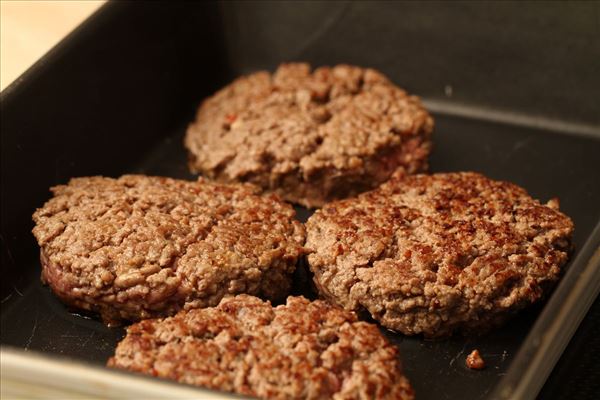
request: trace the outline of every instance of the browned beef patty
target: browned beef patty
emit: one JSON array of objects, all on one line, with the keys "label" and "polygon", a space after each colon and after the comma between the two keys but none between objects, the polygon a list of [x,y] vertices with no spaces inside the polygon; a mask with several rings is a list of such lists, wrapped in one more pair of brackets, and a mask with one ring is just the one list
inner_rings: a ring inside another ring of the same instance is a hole
[{"label": "browned beef patty", "polygon": [[396,169],[402,168],[409,173],[427,170],[433,121],[417,97],[409,95],[375,70],[345,65],[319,68],[311,72],[309,64],[282,64],[274,74],[260,72],[238,79],[203,102],[198,111],[196,121],[189,126],[184,142],[190,154],[190,166],[193,171],[221,181],[245,181],[254,183],[266,190],[278,193],[284,199],[310,207],[321,206],[324,202],[352,195],[375,187],[389,178]]},{"label": "browned beef patty", "polygon": [[408,335],[423,334],[428,337],[450,335],[454,330],[483,331],[500,322],[512,313],[538,300],[558,278],[567,259],[573,228],[571,219],[559,211],[557,199],[544,205],[531,198],[524,189],[510,183],[491,180],[479,174],[467,172],[409,176],[402,179],[392,179],[378,189],[354,198],[327,204],[307,221],[307,247],[314,252],[307,257],[321,296],[352,310],[365,309],[384,326]]},{"label": "browned beef patty", "polygon": [[163,319],[145,320],[128,327],[125,339],[118,345],[114,357],[107,362],[109,366],[175,380],[179,382],[269,399],[413,399],[413,392],[408,381],[403,375],[396,349],[383,336],[375,325],[357,321],[354,314],[321,301],[310,302],[302,297],[289,297],[286,304],[274,308],[268,303],[247,294],[223,299],[217,307],[182,311],[173,317]]},{"label": "browned beef patty", "polygon": [[241,184],[224,185],[200,180],[195,182],[156,177],[128,175],[117,179],[98,177],[72,179],[69,184],[51,188],[55,196],[32,215],[36,225],[33,232],[41,248],[42,278],[66,304],[100,313],[106,323],[170,315],[183,307],[215,306],[225,294],[251,293],[270,299],[284,299],[288,293],[298,257],[302,255],[305,236],[304,227],[294,219],[295,211],[275,196],[259,196],[255,187]]}]

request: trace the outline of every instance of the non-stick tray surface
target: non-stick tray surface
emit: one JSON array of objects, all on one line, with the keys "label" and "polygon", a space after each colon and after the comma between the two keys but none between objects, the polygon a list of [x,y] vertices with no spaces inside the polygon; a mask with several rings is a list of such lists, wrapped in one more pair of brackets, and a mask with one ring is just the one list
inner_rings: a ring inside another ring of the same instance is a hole
[{"label": "non-stick tray surface", "polygon": [[[527,188],[534,197],[544,200],[556,196],[560,198],[562,210],[574,219],[576,228],[574,240],[576,248],[581,248],[600,216],[598,182],[593,166],[600,151],[600,141],[587,138],[562,135],[526,128],[441,115],[435,115],[437,125],[435,137],[436,148],[431,161],[431,171],[452,171],[475,170],[494,178],[513,181]],[[399,346],[406,372],[421,399],[460,398],[468,387],[469,398],[484,398],[505,373],[538,314],[540,307],[535,307],[516,316],[502,328],[481,337],[458,337],[441,341],[428,341],[387,332],[388,337]],[[12,282],[13,290],[2,306],[2,344],[48,353],[54,353],[97,364],[104,364],[123,335],[123,329],[106,327],[99,321],[70,313],[40,282],[36,247],[32,247],[30,263],[20,266],[19,274],[7,277]],[[185,166],[185,153],[182,146],[183,128],[169,136],[148,152],[141,164],[129,167],[124,163],[123,171],[192,179]],[[482,371],[472,371],[465,367],[465,356],[474,348],[480,349],[488,367]],[[310,214],[307,210],[298,209],[299,218],[304,219]],[[301,287],[296,289],[305,294],[308,289]]]},{"label": "non-stick tray surface", "polygon": [[[186,124],[190,121],[199,100],[239,74],[259,67],[274,68],[283,56],[275,42],[269,53],[260,43],[249,49],[248,24],[265,24],[266,14],[280,12],[282,20],[298,19],[288,6],[262,4],[245,19],[239,22],[239,30],[221,29],[223,23],[249,10],[244,2],[220,6],[210,3],[164,5],[152,2],[141,8],[127,3],[110,4],[26,75],[23,81],[2,94],[2,269],[1,344],[103,365],[124,333],[123,328],[108,328],[95,319],[70,313],[39,280],[38,249],[30,233],[32,212],[50,197],[48,186],[67,182],[70,177],[97,174],[116,176],[126,173],[142,173],[192,179],[187,170],[182,140]],[[558,196],[561,209],[575,221],[575,259],[600,219],[600,135],[590,123],[590,105],[577,107],[591,92],[590,86],[582,85],[577,101],[555,102],[555,116],[583,122],[572,130],[569,124],[552,125],[552,119],[543,119],[546,129],[532,127],[537,118],[499,118],[461,106],[461,113],[472,117],[453,116],[453,108],[433,107],[436,124],[431,172],[475,170],[495,179],[509,180],[526,188],[532,196],[543,201]],[[544,303],[516,315],[503,327],[485,336],[432,341],[386,332],[389,338],[399,346],[406,372],[420,399],[485,398],[511,369],[511,364],[543,308]],[[465,60],[455,61],[448,48],[438,47],[446,58],[436,63],[436,53],[423,54],[430,68],[406,61],[392,47],[373,41],[383,51],[380,58],[365,47],[337,44],[333,53],[327,42],[311,40],[293,54],[316,65],[349,62],[377,66],[394,78],[414,82],[412,89],[428,97],[429,83],[436,73],[454,74],[453,68],[462,71]],[[421,15],[423,21],[398,25],[396,43],[408,32],[432,44],[445,35],[459,15],[476,15],[478,7],[463,3],[457,10],[440,4],[419,8],[407,3],[395,9]],[[577,387],[568,383],[572,375],[590,376],[577,361],[586,359],[582,354],[600,335],[589,335],[600,315],[597,301],[544,392],[554,394]],[[319,2],[321,9],[332,9],[335,22],[321,21],[334,33],[369,23],[367,5],[339,6]],[[518,106],[524,113],[552,111],[551,95],[537,96],[539,103],[527,104],[525,96],[510,98],[519,88],[504,89],[495,95],[507,104]],[[458,42],[457,46],[489,51],[480,70],[466,71],[465,82],[486,80],[485,69],[496,63],[492,44]],[[488,104],[503,83],[492,77],[482,89],[465,86],[464,92],[477,93],[469,99]],[[480,350],[488,366],[481,372],[465,368],[465,357],[474,347]],[[577,69],[588,54],[583,46],[564,46],[580,52],[569,58]],[[568,82],[556,80],[560,70],[541,73],[553,81],[552,91],[563,90]],[[370,10],[391,30],[393,19],[374,6]],[[440,27],[419,29],[434,10]],[[515,48],[513,54],[536,50],[535,37],[526,37],[534,44]],[[493,29],[482,23],[476,28],[490,40]],[[527,68],[547,61],[541,50],[534,62],[522,64]],[[517,20],[523,16],[504,12],[498,19]],[[404,45],[416,52],[420,41],[410,39]],[[595,82],[582,66],[580,80]],[[299,219],[305,220],[310,212],[298,208]],[[304,3],[299,10],[310,15],[313,8]],[[440,71],[441,61],[458,63]],[[310,294],[306,285],[295,288],[298,293]],[[536,77],[531,86],[542,85],[544,79]],[[513,25],[505,34],[520,34]],[[374,35],[365,29],[360,38]],[[443,25],[444,12],[452,17]],[[560,36],[567,42],[574,36]]]}]

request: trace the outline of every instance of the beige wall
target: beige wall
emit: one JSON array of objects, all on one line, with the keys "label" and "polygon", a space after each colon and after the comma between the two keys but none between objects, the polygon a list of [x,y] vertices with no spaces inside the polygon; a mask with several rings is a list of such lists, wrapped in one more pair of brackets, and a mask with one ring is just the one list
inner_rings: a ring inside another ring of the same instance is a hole
[{"label": "beige wall", "polygon": [[0,0],[0,90],[2,90],[13,81],[87,17],[103,4],[105,0],[32,1]]}]

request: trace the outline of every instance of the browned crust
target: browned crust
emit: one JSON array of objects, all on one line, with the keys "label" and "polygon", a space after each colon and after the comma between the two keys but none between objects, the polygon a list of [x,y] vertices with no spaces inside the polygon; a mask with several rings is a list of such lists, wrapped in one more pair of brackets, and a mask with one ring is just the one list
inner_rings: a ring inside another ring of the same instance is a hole
[{"label": "browned crust", "polygon": [[324,202],[358,193],[375,187],[389,178],[395,169],[402,168],[409,173],[425,171],[430,150],[433,121],[417,97],[408,95],[376,70],[345,65],[318,68],[312,72],[309,64],[282,64],[274,74],[260,72],[238,79],[203,102],[198,111],[196,121],[189,126],[184,142],[190,154],[190,169],[221,181],[246,181],[277,193],[285,199],[309,207],[321,206]]},{"label": "browned crust", "polygon": [[41,248],[42,278],[64,302],[73,306],[100,313],[106,323],[169,315],[184,307],[197,307],[215,305],[227,294],[249,293],[275,300],[285,298],[289,291],[297,260],[303,253],[305,235],[303,226],[295,220],[295,211],[275,196],[258,196],[256,188],[250,185],[224,185],[201,180],[193,182],[164,178],[129,175],[116,179],[97,177],[72,179],[69,184],[51,188],[55,196],[33,214],[36,225],[33,232]]},{"label": "browned crust", "polygon": [[486,365],[484,360],[477,349],[474,349],[466,358],[465,362],[467,367],[471,369],[477,370],[481,370],[484,369]]},{"label": "browned crust", "polygon": [[307,222],[307,247],[313,252],[308,259],[317,286],[322,296],[352,310],[366,309],[385,326],[409,335],[442,336],[451,334],[454,330],[484,331],[501,322],[511,314],[540,299],[559,277],[562,267],[567,261],[573,229],[573,222],[559,210],[556,199],[544,205],[533,199],[521,188],[511,183],[494,181],[475,173],[450,173],[408,176],[403,179],[393,179],[378,189],[347,200],[332,203],[317,211]]},{"label": "browned crust", "polygon": [[268,303],[247,295],[223,299],[217,307],[184,311],[168,319],[146,320],[129,327],[125,338],[117,347],[114,357],[108,361],[108,366],[175,380],[180,382],[238,393],[248,396],[270,399],[414,399],[413,390],[403,374],[396,348],[389,343],[374,325],[357,321],[356,315],[321,301],[310,302],[302,297],[289,297],[286,304],[274,308]]}]

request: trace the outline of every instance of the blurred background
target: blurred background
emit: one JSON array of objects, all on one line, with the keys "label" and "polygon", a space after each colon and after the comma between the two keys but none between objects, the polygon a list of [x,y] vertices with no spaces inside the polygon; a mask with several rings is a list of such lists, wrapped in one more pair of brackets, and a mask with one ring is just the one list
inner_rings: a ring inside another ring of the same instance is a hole
[{"label": "blurred background", "polygon": [[2,90],[17,78],[36,61],[103,4],[106,0],[74,0],[54,1],[48,0],[34,1],[0,0],[0,60],[1,64],[0,73],[0,90]]}]

